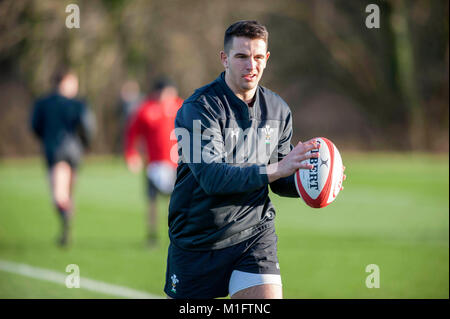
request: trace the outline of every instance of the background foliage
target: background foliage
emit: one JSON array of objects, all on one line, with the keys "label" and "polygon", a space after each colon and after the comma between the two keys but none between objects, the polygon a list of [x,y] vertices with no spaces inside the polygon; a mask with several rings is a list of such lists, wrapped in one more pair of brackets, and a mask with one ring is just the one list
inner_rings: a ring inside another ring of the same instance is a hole
[{"label": "background foliage", "polygon": [[[86,98],[98,118],[98,132],[93,149],[97,154],[120,151],[116,143],[120,125],[117,111],[121,86],[127,79],[136,79],[145,93],[159,74],[168,74],[176,80],[182,97],[186,98],[197,88],[211,81],[223,70],[219,57],[225,28],[237,20],[254,18],[268,27],[271,56],[262,83],[280,94],[289,103],[294,115],[294,140],[304,140],[316,136],[327,136],[342,148],[364,150],[448,150],[448,90],[449,86],[448,1],[404,0],[378,1],[293,1],[238,1],[164,0],[111,1],[25,1],[3,0],[0,5],[0,156],[35,154],[39,148],[28,129],[28,117],[34,99],[50,90],[50,80],[57,66],[63,63],[75,69],[80,75],[81,96]],[[371,2],[380,6],[381,21],[379,30],[365,27],[366,7]],[[77,3],[81,13],[79,29],[66,29],[66,5]]]}]

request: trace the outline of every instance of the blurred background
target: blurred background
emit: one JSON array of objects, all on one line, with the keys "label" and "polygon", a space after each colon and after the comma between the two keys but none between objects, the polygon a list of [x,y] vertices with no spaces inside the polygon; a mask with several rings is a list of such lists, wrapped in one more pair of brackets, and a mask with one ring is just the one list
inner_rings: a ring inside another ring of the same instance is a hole
[{"label": "blurred background", "polygon": [[[213,80],[223,69],[218,55],[223,45],[223,30],[236,20],[248,18],[256,19],[268,27],[271,56],[262,84],[280,94],[290,106],[294,115],[294,139],[308,139],[317,135],[332,136],[337,145],[356,150],[397,150],[448,151],[449,86],[448,1],[244,1],[156,1],[123,1],[119,0],[79,1],[81,28],[66,28],[66,6],[74,1],[5,1],[0,3],[0,125],[0,156],[17,156],[37,154],[38,149],[26,125],[16,125],[27,122],[33,99],[49,90],[54,70],[63,63],[73,68],[80,75],[80,96],[85,97],[97,116],[99,130],[92,152],[109,154],[120,151],[116,141],[120,120],[118,113],[121,88],[126,81],[137,81],[142,93],[147,93],[157,75],[164,73],[173,77],[179,87],[181,97],[186,98],[197,88]],[[370,3],[379,4],[380,12],[380,29],[367,29],[365,7]]]},{"label": "blurred background", "polygon": [[[292,298],[359,298],[448,297],[448,159],[449,137],[449,2],[436,0],[346,1],[342,0],[292,1],[232,0],[228,1],[172,0],[25,1],[3,0],[0,4],[0,221],[0,258],[63,270],[70,257],[85,265],[83,274],[162,295],[166,247],[150,254],[137,244],[144,232],[144,210],[143,181],[128,173],[122,161],[121,115],[124,99],[147,95],[159,74],[167,74],[175,80],[182,98],[187,98],[196,89],[214,80],[223,69],[220,58],[225,28],[237,20],[254,19],[267,26],[271,56],[261,84],[278,93],[291,106],[294,128],[293,142],[319,136],[329,137],[340,148],[349,178],[340,199],[326,213],[314,214],[296,201],[274,197],[275,206],[289,213],[289,218],[279,213],[280,260],[311,261],[303,281],[297,285],[298,271],[285,263],[286,296]],[[49,199],[44,168],[39,158],[40,148],[29,127],[29,119],[34,99],[50,91],[52,76],[60,64],[70,66],[80,77],[80,97],[85,99],[97,117],[97,132],[89,158],[83,167],[77,192],[80,210],[76,228],[78,240],[70,252],[61,252],[54,248],[51,236],[57,229]],[[364,280],[364,267],[376,258],[359,261],[364,253],[370,252],[397,267],[390,289],[376,291],[360,286],[359,279]],[[58,288],[37,289],[18,278],[0,273],[0,297],[78,297],[67,290],[41,294]],[[65,6],[76,3],[80,9],[80,28],[67,29]],[[376,3],[380,9],[380,28],[366,28],[366,5]],[[167,235],[167,198],[159,202],[161,213],[161,234]],[[115,268],[106,263],[97,264],[100,255],[106,260],[126,260]],[[334,272],[327,268],[338,265],[338,261],[354,265]],[[304,246],[300,256],[294,243],[300,240],[296,235],[300,234]],[[20,221],[23,212],[39,228]],[[127,261],[143,266],[141,271],[132,269]],[[149,263],[157,270],[147,277]],[[140,273],[130,280],[124,274]],[[341,278],[354,278],[350,285]],[[359,277],[351,277],[358,266]],[[1,288],[18,287],[15,291]]]}]

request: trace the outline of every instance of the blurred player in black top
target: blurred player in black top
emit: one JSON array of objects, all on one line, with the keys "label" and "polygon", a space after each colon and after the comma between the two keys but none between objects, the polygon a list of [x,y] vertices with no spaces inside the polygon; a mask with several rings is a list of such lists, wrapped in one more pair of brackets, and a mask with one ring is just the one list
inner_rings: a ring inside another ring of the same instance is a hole
[{"label": "blurred player in black top", "polygon": [[37,100],[33,109],[31,121],[32,129],[42,143],[42,148],[47,164],[53,202],[61,218],[62,224],[62,232],[58,243],[63,246],[67,245],[70,238],[70,223],[74,212],[72,194],[77,168],[80,162],[83,151],[90,143],[94,129],[95,122],[92,114],[83,102],[75,98],[78,93],[78,77],[72,72],[63,70],[55,76],[55,90],[48,95]]}]

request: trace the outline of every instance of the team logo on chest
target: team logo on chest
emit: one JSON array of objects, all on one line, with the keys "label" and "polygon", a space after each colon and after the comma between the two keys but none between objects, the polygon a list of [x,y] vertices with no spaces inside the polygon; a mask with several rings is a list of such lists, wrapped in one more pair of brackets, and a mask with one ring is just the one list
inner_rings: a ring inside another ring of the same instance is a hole
[{"label": "team logo on chest", "polygon": [[267,125],[262,129],[265,135],[265,142],[266,144],[270,144],[271,140],[271,133],[273,132],[273,128],[269,128],[271,127],[268,125]]}]

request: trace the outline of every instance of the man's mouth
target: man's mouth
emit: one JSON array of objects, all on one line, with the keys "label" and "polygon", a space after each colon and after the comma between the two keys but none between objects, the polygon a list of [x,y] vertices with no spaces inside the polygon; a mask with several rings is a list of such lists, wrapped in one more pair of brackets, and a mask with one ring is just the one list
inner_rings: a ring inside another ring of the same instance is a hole
[{"label": "man's mouth", "polygon": [[256,74],[247,74],[243,76],[244,79],[248,81],[252,81],[255,77],[256,79]]}]

